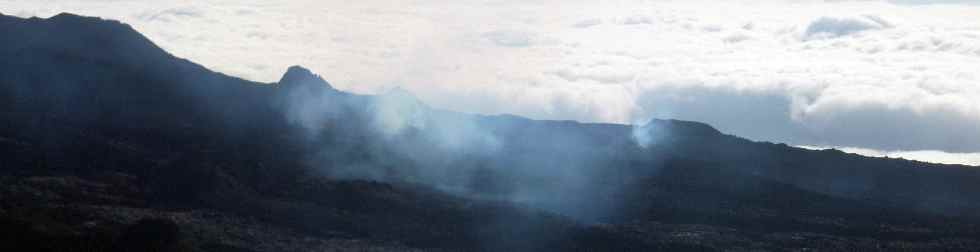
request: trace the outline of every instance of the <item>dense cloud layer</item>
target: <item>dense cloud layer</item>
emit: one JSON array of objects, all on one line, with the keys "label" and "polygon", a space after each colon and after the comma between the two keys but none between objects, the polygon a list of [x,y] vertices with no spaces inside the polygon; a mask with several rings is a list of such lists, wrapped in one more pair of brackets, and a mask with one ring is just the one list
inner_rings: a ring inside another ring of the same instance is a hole
[{"label": "dense cloud layer", "polygon": [[797,146],[808,149],[837,149],[845,152],[858,154],[863,156],[897,158],[912,160],[927,160],[931,162],[945,164],[963,164],[976,166],[980,166],[980,153],[949,153],[938,151],[882,151],[870,149],[849,147],[837,147]]},{"label": "dense cloud layer", "polygon": [[819,146],[847,146],[886,150],[939,150],[949,152],[980,152],[980,38],[980,5],[926,4],[922,1],[862,2],[831,2],[817,1],[767,2],[547,1],[357,1],[291,1],[287,3],[258,1],[178,1],[170,2],[61,0],[44,2],[2,0],[0,12],[24,16],[48,16],[64,11],[117,19],[134,25],[167,50],[223,72],[261,81],[275,81],[289,65],[303,64],[322,74],[339,89],[365,93],[379,93],[397,86],[407,89],[432,107],[483,113],[511,113],[537,118],[630,123],[657,116],[707,122],[726,132],[755,139]]}]

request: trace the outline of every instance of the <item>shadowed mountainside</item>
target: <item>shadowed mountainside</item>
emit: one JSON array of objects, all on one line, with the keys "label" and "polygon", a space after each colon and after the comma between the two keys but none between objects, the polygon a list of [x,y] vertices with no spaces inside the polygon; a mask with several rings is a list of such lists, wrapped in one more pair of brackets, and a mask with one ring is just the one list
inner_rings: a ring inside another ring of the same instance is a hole
[{"label": "shadowed mountainside", "polygon": [[568,121],[541,121],[506,115],[473,115],[431,108],[400,89],[375,96],[344,93],[303,67],[291,67],[278,83],[256,83],[217,73],[169,54],[123,23],[62,13],[49,19],[0,17],[0,157],[0,225],[0,248],[47,251],[81,250],[234,251],[387,250],[586,250],[619,251],[757,249],[923,249],[970,250],[980,246],[976,214],[980,207],[980,170],[972,167],[866,157],[835,151],[804,150],[780,144],[754,142],[722,133],[703,123],[656,119],[644,125],[591,124]]}]

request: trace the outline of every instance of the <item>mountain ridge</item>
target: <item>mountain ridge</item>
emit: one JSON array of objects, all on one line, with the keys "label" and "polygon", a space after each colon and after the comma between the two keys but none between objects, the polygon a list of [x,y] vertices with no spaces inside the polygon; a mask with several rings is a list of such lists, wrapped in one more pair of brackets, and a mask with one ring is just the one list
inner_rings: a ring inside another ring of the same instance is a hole
[{"label": "mountain ridge", "polygon": [[[56,19],[15,19],[0,22],[0,34],[45,38],[43,43],[13,40],[0,54],[12,60],[0,62],[0,149],[4,164],[0,171],[0,196],[15,203],[0,203],[0,222],[16,223],[11,232],[29,234],[31,238],[55,237],[70,247],[88,232],[97,240],[113,245],[131,226],[156,225],[131,216],[171,219],[190,237],[176,238],[190,248],[229,247],[273,252],[299,243],[295,241],[262,248],[262,241],[237,238],[250,229],[277,230],[276,235],[309,237],[325,246],[305,244],[311,250],[356,244],[393,249],[496,250],[645,250],[802,249],[816,243],[831,248],[917,247],[957,249],[980,243],[968,237],[976,234],[977,186],[980,172],[970,167],[862,157],[837,151],[804,150],[780,144],[754,142],[723,133],[704,123],[656,119],[641,125],[629,125],[537,120],[507,115],[477,115],[434,109],[397,95],[357,95],[334,89],[327,81],[303,67],[290,67],[278,83],[257,83],[220,74],[169,54],[122,23],[66,14]],[[109,34],[54,32],[79,25],[47,22],[106,24]],[[147,59],[124,57],[126,47],[141,52]],[[674,235],[685,230],[705,235],[690,239]],[[70,38],[52,40],[34,33],[61,34]],[[50,225],[49,231],[32,230],[29,225]],[[86,228],[90,219],[98,220],[95,231]],[[68,47],[59,44],[72,41],[87,41]],[[55,222],[48,216],[70,216]]]}]

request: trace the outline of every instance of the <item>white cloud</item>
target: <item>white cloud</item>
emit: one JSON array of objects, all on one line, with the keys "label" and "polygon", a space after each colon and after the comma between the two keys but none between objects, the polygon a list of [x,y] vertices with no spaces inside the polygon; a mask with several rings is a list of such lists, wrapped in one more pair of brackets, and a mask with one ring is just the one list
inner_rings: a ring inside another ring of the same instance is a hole
[{"label": "white cloud", "polygon": [[680,1],[496,1],[488,2],[429,0],[406,1],[166,1],[108,1],[56,0],[43,2],[0,0],[0,13],[48,16],[64,11],[117,19],[131,24],[167,50],[222,72],[262,81],[276,81],[288,65],[300,64],[311,68],[340,89],[369,94],[400,85],[434,107],[482,113],[510,113],[545,119],[566,119],[628,123],[653,116],[705,121],[726,132],[759,140],[785,142],[796,145],[849,146],[887,150],[939,150],[957,152],[980,152],[980,33],[980,6],[945,4],[911,5],[874,1],[750,1],[718,2]]},{"label": "white cloud", "polygon": [[904,159],[943,164],[962,164],[976,166],[980,166],[980,153],[954,153],[932,150],[906,151],[883,151],[865,148],[847,147],[829,147],[807,146],[797,146],[803,148],[816,150],[831,149],[836,149],[844,152],[856,154],[864,156],[875,157],[899,158]]},{"label": "white cloud", "polygon": [[591,19],[586,19],[578,22],[573,25],[573,27],[580,28],[586,28],[602,24],[602,19],[593,18]]},{"label": "white cloud", "polygon": [[804,37],[807,39],[834,38],[869,30],[875,30],[892,27],[887,21],[875,16],[868,15],[863,17],[836,18],[830,17],[822,17],[815,20],[810,23],[804,32]]},{"label": "white cloud", "polygon": [[628,16],[622,17],[618,19],[618,22],[624,25],[647,25],[652,24],[654,23],[654,19],[648,16],[644,15],[632,15]]},{"label": "white cloud", "polygon": [[520,31],[506,30],[497,30],[489,32],[483,34],[483,36],[495,44],[500,46],[509,47],[524,47],[532,45],[532,37],[529,33]]},{"label": "white cloud", "polygon": [[162,22],[169,23],[177,20],[189,18],[199,18],[205,15],[203,10],[193,7],[178,7],[159,11],[153,11],[145,12],[141,14],[137,15],[137,18],[145,22]]}]

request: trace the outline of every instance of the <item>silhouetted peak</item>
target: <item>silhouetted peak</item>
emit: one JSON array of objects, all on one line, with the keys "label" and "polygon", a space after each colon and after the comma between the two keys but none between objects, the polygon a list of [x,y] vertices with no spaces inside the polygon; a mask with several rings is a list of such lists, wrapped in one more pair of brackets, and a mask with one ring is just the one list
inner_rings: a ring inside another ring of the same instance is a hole
[{"label": "silhouetted peak", "polygon": [[722,135],[722,133],[713,127],[707,124],[699,122],[678,120],[672,120],[653,119],[641,127],[646,128],[653,128],[653,127],[669,129],[672,134],[676,134],[688,136],[715,136]]},{"label": "silhouetted peak", "polygon": [[89,32],[100,33],[97,35],[106,36],[113,38],[123,38],[127,39],[140,38],[144,44],[153,44],[129,25],[116,20],[103,19],[99,17],[95,17],[83,16],[65,12],[48,18],[47,21],[62,27],[62,29],[77,29],[77,32]]},{"label": "silhouetted peak", "polygon": [[285,79],[291,77],[302,77],[311,76],[315,77],[314,73],[308,69],[298,65],[294,65],[289,67],[283,77],[283,79]]},{"label": "silhouetted peak", "polygon": [[49,18],[50,20],[55,21],[60,21],[58,22],[65,21],[103,21],[103,19],[96,17],[87,17],[78,15],[71,13],[65,12],[63,12]]},{"label": "silhouetted peak", "polygon": [[[79,28],[86,27],[87,29],[77,31],[80,32],[101,32],[105,33],[100,35],[108,35],[118,37],[143,37],[140,33],[127,24],[114,20],[103,19],[99,17],[95,17],[83,16],[71,13],[64,12],[46,19],[50,22],[59,25],[66,26],[77,29]],[[149,40],[143,38],[148,44]]]},{"label": "silhouetted peak", "polygon": [[108,20],[96,17],[89,17],[66,13],[62,13],[46,19],[36,17],[27,19],[5,16],[0,24],[0,30],[5,33],[0,42],[5,47],[0,50],[25,50],[35,53],[52,52],[89,60],[109,62],[116,62],[121,65],[132,66],[140,66],[152,62],[157,63],[173,58],[168,54],[130,26],[115,20]]},{"label": "silhouetted peak", "polygon": [[287,70],[278,83],[281,88],[307,87],[316,88],[323,88],[329,90],[334,90],[332,86],[320,76],[315,74],[311,71],[301,66],[290,66]]}]

